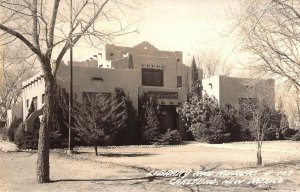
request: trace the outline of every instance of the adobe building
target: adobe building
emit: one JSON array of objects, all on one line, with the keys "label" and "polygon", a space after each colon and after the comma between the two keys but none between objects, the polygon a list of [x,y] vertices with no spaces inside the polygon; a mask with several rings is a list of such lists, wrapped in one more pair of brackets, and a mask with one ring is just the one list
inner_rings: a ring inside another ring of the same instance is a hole
[{"label": "adobe building", "polygon": [[258,94],[263,94],[261,95],[268,98],[269,103],[274,109],[275,105],[275,81],[272,79],[262,80],[264,79],[254,79],[234,77],[229,77],[221,75],[213,76],[206,79],[202,79],[203,94],[206,93],[210,96],[214,96],[218,102],[221,107],[227,104],[230,104],[237,109],[240,109],[244,99],[250,97],[255,97],[255,90],[251,93],[249,93],[249,88],[260,89]]},{"label": "adobe building", "polygon": [[[140,96],[145,92],[153,94],[157,99],[162,111],[162,129],[179,129],[184,134],[183,126],[176,111],[176,107],[187,100],[189,88],[190,68],[182,63],[182,52],[178,51],[173,52],[169,51],[160,51],[148,42],[143,42],[133,47],[124,47],[112,45],[106,45],[105,52],[101,53],[86,61],[80,62],[73,62],[73,86],[74,96],[81,102],[84,93],[95,92],[107,93],[114,97],[116,87],[123,88],[132,100],[135,107],[138,111],[138,101]],[[22,83],[23,90],[22,117],[23,121],[29,121],[25,119],[32,101],[37,111],[35,115],[30,116],[37,116],[42,114],[42,109],[45,89],[44,80],[42,73],[38,73],[33,77]],[[57,74],[57,82],[68,91],[70,82],[69,65],[61,64]],[[13,114],[14,108],[8,114],[8,122],[12,122],[12,119],[18,114]]]},{"label": "adobe building", "polygon": [[[117,46],[110,44],[106,45],[104,52],[100,53],[85,61],[73,61],[73,85],[74,97],[81,102],[85,93],[107,93],[113,98],[115,95],[115,88],[119,87],[124,89],[125,93],[132,99],[134,107],[138,110],[139,103],[139,99],[145,91],[150,93],[156,97],[162,110],[161,124],[163,131],[169,129],[178,129],[185,138],[185,129],[176,111],[176,107],[187,101],[189,90],[191,73],[190,68],[183,63],[182,58],[182,52],[178,51],[173,52],[169,51],[162,51],[147,42],[143,42],[133,47],[127,47]],[[42,73],[39,73],[22,83],[22,102],[17,105],[7,112],[7,124],[8,128],[14,117],[22,118],[28,130],[36,117],[42,115],[42,109],[44,101],[45,85]],[[250,85],[251,79],[221,76],[214,76],[202,81],[203,92],[215,97],[220,105],[223,106],[228,103],[239,109],[241,102],[245,96]],[[62,63],[57,73],[57,83],[68,92],[70,81],[70,66]],[[274,80],[259,80],[260,84],[264,84],[270,88],[269,94],[274,95]],[[36,111],[27,119],[26,119],[31,103],[34,104]],[[202,79],[202,71],[199,69],[199,77]],[[275,105],[275,98],[270,104]]]}]

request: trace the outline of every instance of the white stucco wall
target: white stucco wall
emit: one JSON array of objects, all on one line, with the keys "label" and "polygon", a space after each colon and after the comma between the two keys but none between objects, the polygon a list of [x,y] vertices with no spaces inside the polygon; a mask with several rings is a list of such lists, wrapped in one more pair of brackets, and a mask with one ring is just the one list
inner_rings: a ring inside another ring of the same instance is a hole
[{"label": "white stucco wall", "polygon": [[[98,68],[95,60],[94,59],[87,63],[85,62],[74,62],[73,69],[73,89],[75,97],[81,102],[83,93],[84,92],[109,92],[114,97],[116,87],[123,88],[125,92],[130,96],[136,109],[138,109],[138,98],[142,91],[151,91],[174,92],[178,93],[178,99],[159,99],[167,105],[177,105],[186,101],[189,84],[189,80],[190,68],[186,66],[182,63],[182,52],[178,51],[173,52],[161,51],[156,48],[147,42],[144,42],[132,48],[110,45],[106,46],[106,55],[104,55],[107,62],[111,62],[113,66],[118,66],[118,68]],[[33,97],[37,97],[37,109],[42,108],[42,96],[45,91],[44,81],[42,77],[42,72],[22,83],[23,89],[23,121],[26,117]],[[163,87],[142,86],[142,68],[160,69],[163,70]],[[59,84],[69,92],[70,78],[69,65],[61,64],[57,74],[57,83]],[[134,69],[127,69],[128,63],[128,58],[124,58],[122,54],[127,52],[132,54]],[[182,87],[177,87],[177,76],[182,76]],[[27,105],[27,99],[28,101],[28,108]]]},{"label": "white stucco wall", "polygon": [[220,80],[219,76],[214,76],[212,77],[207,79],[203,79],[202,82],[203,90],[203,94],[207,93],[210,96],[214,96],[217,100],[220,105],[221,96],[220,93]]},{"label": "white stucco wall", "polygon": [[[42,73],[39,73],[34,76],[26,81],[22,83],[23,91],[22,89],[23,107],[23,119],[24,121],[28,113],[28,109],[29,109],[33,98],[36,97],[37,97],[37,109],[43,108],[42,107],[43,105],[42,100],[42,96],[45,92],[45,83],[43,78]],[[28,102],[28,106],[27,104]]]},{"label": "white stucco wall", "polygon": [[266,80],[261,79],[237,78],[239,77],[216,76],[207,79],[203,79],[202,82],[203,88],[203,92],[206,92],[208,95],[213,96],[218,100],[219,105],[223,106],[227,104],[231,104],[233,106],[237,109],[239,108],[239,98],[247,97],[248,93],[247,92],[247,86],[252,86],[256,87],[254,82],[260,82],[256,85],[259,86],[264,86],[269,89],[264,90],[267,92],[264,94],[269,94],[272,101],[270,101],[270,105],[275,106],[275,84],[274,80],[270,79]]}]

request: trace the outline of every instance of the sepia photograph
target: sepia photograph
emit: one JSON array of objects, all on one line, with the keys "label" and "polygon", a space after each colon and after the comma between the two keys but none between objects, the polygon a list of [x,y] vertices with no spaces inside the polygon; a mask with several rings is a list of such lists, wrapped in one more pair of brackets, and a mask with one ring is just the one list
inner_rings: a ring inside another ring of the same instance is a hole
[{"label": "sepia photograph", "polygon": [[125,192],[245,192],[300,192],[300,0],[0,0],[0,192]]}]

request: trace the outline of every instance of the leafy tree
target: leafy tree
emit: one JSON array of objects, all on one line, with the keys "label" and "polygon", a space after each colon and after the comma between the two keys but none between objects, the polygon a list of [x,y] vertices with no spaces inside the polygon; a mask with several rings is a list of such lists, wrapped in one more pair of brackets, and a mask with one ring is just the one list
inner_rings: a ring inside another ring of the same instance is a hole
[{"label": "leafy tree", "polygon": [[151,95],[147,93],[144,93],[142,99],[142,104],[143,124],[144,122],[143,129],[143,140],[147,143],[149,143],[154,142],[158,140],[160,135],[160,124],[158,112],[159,114],[159,112],[156,99]]},{"label": "leafy tree", "polygon": [[196,96],[191,97],[189,101],[184,103],[183,105],[177,108],[177,111],[182,118],[183,120],[186,124],[188,126],[199,123],[207,123],[209,120],[210,116],[211,116],[217,113],[218,109],[218,104],[216,99],[212,97],[209,97],[206,93],[202,96],[204,97]]},{"label": "leafy tree", "polygon": [[18,147],[20,149],[34,149],[34,150],[38,148],[38,140],[39,136],[40,120],[38,116],[34,121],[32,130],[25,130],[25,124],[23,123],[20,124],[16,132],[15,133],[15,138],[14,142]]},{"label": "leafy tree", "polygon": [[292,140],[295,141],[300,141],[300,132],[298,129],[297,132],[292,136]]},{"label": "leafy tree", "polygon": [[38,130],[35,130],[25,131],[25,125],[23,122],[18,128],[15,134],[15,139],[14,143],[18,146],[19,149],[37,149],[38,145]]},{"label": "leafy tree", "polygon": [[[68,143],[69,131],[69,93],[64,89],[58,85],[56,88],[56,98],[55,115],[56,117],[52,120],[53,124],[51,129],[50,130],[50,147],[58,148],[62,148],[67,147]],[[73,141],[74,133],[73,135],[72,133],[71,138]],[[74,119],[73,115],[70,117]],[[73,103],[77,102],[76,99]]]},{"label": "leafy tree", "polygon": [[[263,140],[266,141],[291,138],[296,132],[294,129],[290,129],[288,124],[287,117],[282,111],[273,109],[272,110],[269,121],[268,122],[265,129],[264,134]],[[241,135],[242,135],[241,140],[256,140],[257,134],[257,132],[255,126],[255,122],[253,122],[253,120],[251,116],[246,117],[245,119],[244,114],[240,114],[239,118],[238,116],[238,121],[241,126],[242,130],[243,128]],[[267,113],[269,113],[269,110],[266,110]],[[264,107],[268,108],[267,106]]]},{"label": "leafy tree", "polygon": [[138,137],[140,137],[141,136],[137,134],[140,132],[136,129],[140,129],[140,127],[137,127],[137,112],[133,105],[133,103],[130,97],[126,94],[122,88],[115,88],[116,95],[115,100],[117,100],[117,102],[122,102],[123,100],[125,104],[124,106],[119,108],[120,112],[123,111],[121,110],[126,111],[127,116],[125,122],[126,126],[117,133],[116,144],[136,144],[138,141]]},{"label": "leafy tree", "polygon": [[221,112],[220,112],[216,115],[214,115],[210,117],[209,122],[209,127],[206,127],[205,131],[204,129],[204,135],[207,139],[209,143],[220,143],[229,142],[231,139],[231,134],[228,129],[228,127],[226,123],[225,115]]},{"label": "leafy tree", "polygon": [[113,141],[118,131],[125,126],[127,116],[126,111],[123,110],[125,106],[124,100],[119,100],[111,101],[110,94],[100,93],[86,93],[83,102],[84,103],[76,102],[74,106],[74,111],[73,115],[75,116],[74,128],[77,134],[89,144],[94,145],[95,150],[95,154],[98,155],[97,146],[105,143]]},{"label": "leafy tree", "polygon": [[188,127],[195,139],[199,140],[203,138],[204,137],[204,133],[203,131],[209,127],[209,120],[211,116],[217,113],[218,109],[218,105],[216,99],[208,96],[206,93],[203,97],[197,96],[192,96],[189,101],[186,102],[181,106],[177,108],[177,111],[181,117]]},{"label": "leafy tree", "polygon": [[228,142],[232,140],[231,130],[226,121],[227,121],[225,114],[221,111],[219,111],[215,114],[210,116],[208,121],[194,124],[191,127],[194,136],[196,140],[202,141],[210,143],[221,143]]},{"label": "leafy tree", "polygon": [[180,144],[182,140],[181,135],[178,130],[172,130],[168,129],[166,133],[161,136],[163,138],[159,139],[158,143],[160,144],[169,145],[176,145]]},{"label": "leafy tree", "polygon": [[236,141],[240,139],[240,127],[236,116],[237,112],[232,106],[228,105],[222,108],[219,107],[216,99],[205,94],[203,97],[193,96],[189,101],[184,103],[183,105],[177,108],[177,111],[191,131],[193,136],[197,140],[203,141],[211,143],[219,143],[232,141]]},{"label": "leafy tree", "polygon": [[287,117],[282,108],[279,107],[279,110],[274,110],[271,117],[270,121],[267,128],[266,136],[266,140],[287,139],[290,138],[297,132],[293,129],[290,129],[289,124]]},{"label": "leafy tree", "polygon": [[230,141],[241,141],[242,139],[241,126],[239,122],[239,115],[237,110],[230,104],[227,104],[221,108],[223,116],[224,116],[225,122],[227,128],[229,133],[230,133]]},{"label": "leafy tree", "polygon": [[15,117],[12,122],[9,128],[8,127],[7,135],[9,140],[13,142],[15,140],[14,135],[15,137],[15,132],[16,132],[19,126],[22,122],[22,118],[19,118]]}]

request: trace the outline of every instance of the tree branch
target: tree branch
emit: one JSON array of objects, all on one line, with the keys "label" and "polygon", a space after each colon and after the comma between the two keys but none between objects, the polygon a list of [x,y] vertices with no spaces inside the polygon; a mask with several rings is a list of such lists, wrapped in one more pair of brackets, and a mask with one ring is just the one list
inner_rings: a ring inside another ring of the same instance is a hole
[{"label": "tree branch", "polygon": [[0,29],[13,36],[17,38],[23,42],[26,46],[38,56],[41,58],[43,58],[43,56],[39,49],[38,49],[29,41],[21,34],[16,31],[5,26],[1,24],[0,25]]}]

